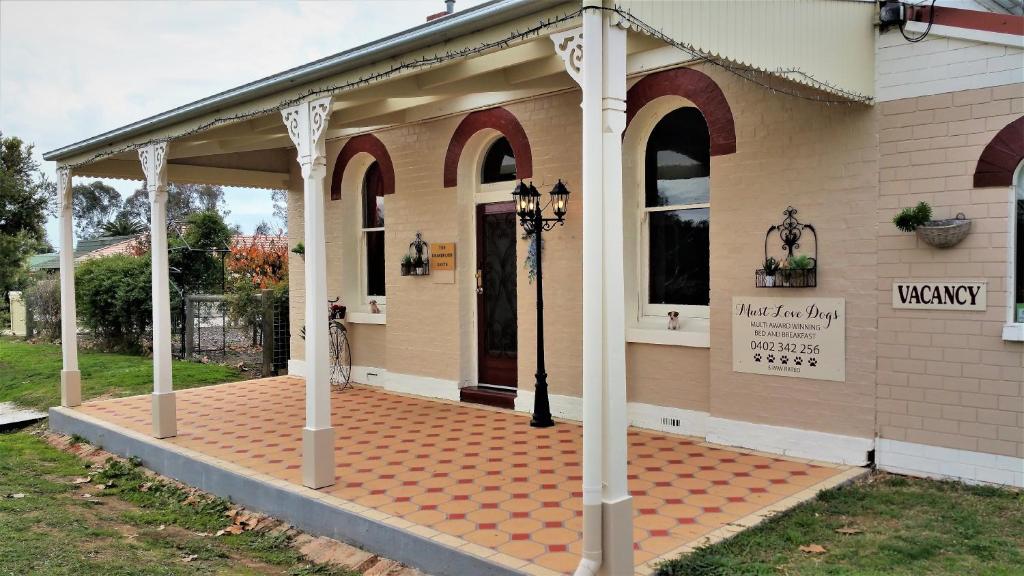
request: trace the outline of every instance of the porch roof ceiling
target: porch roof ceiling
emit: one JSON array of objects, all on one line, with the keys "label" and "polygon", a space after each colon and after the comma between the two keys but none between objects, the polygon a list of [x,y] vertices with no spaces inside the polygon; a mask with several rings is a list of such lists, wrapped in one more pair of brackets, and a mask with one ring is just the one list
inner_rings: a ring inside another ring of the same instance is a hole
[{"label": "porch roof ceiling", "polygon": [[[496,0],[332,56],[235,88],[44,154],[44,158],[72,167],[75,175],[143,180],[135,150],[145,142],[169,140],[168,176],[171,181],[265,188],[287,188],[295,153],[278,111],[284,104],[312,94],[335,94],[327,139],[338,139],[377,128],[434,118],[568,89],[576,88],[545,34],[578,25],[579,0]],[[624,0],[619,6],[637,19],[624,21],[630,28],[628,73],[634,75],[695,60],[694,54],[666,44],[665,39],[676,40],[727,65],[769,72],[832,94],[870,94],[873,75],[873,7],[871,3],[817,0],[768,3],[792,17],[775,14],[773,26],[764,26],[769,14],[760,2],[717,3],[710,0],[679,3]],[[536,27],[540,21],[555,22],[537,37],[509,39],[511,33]],[[660,37],[636,23],[656,23],[664,35]],[[721,4],[744,5],[748,10],[726,9]],[[456,55],[451,59],[432,60],[442,54]],[[466,52],[491,44],[490,50]]]}]

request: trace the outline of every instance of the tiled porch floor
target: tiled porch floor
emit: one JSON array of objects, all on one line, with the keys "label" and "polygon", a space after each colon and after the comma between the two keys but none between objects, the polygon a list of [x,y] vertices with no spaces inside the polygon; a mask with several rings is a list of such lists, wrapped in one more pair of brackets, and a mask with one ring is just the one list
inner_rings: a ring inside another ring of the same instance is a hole
[{"label": "tiled porch floor", "polygon": [[[332,396],[332,419],[336,435],[337,483],[321,491],[411,523],[403,525],[453,545],[477,551],[466,542],[507,555],[515,567],[543,572],[538,566],[560,573],[571,572],[578,561],[581,541],[581,426],[561,421],[552,429],[531,429],[527,415],[472,405],[424,399],[360,386]],[[850,469],[756,454],[713,446],[696,439],[629,429],[629,480],[635,508],[634,546],[639,573],[646,572],[649,561],[677,555],[685,546],[773,505],[792,504],[794,495],[808,495],[808,488],[824,487],[850,475]],[[304,423],[304,380],[293,377],[281,377],[220,385],[177,392],[179,435],[168,442],[300,485],[301,429]],[[79,411],[141,433],[150,433],[150,400],[148,395],[85,403]]]}]

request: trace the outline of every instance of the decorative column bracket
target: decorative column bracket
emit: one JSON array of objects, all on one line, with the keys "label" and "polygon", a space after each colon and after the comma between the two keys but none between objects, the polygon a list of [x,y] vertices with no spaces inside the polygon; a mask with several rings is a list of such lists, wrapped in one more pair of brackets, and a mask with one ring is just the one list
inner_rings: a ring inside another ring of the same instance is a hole
[{"label": "decorative column bracket", "polygon": [[320,164],[326,169],[325,135],[331,111],[331,97],[323,97],[281,110],[283,120],[287,128],[288,134],[297,150],[297,160],[302,170],[303,179],[308,178],[313,167]]},{"label": "decorative column bracket", "polygon": [[157,190],[162,184],[165,188],[167,183],[166,174],[166,160],[167,142],[158,142],[149,144],[139,149],[139,157],[145,177],[147,190],[149,191],[149,198],[151,203],[156,201],[155,195]]},{"label": "decorative column bracket", "polygon": [[583,27],[578,27],[567,31],[551,34],[550,38],[554,44],[556,53],[563,61],[567,72],[578,85],[583,86],[582,78],[583,62]]}]

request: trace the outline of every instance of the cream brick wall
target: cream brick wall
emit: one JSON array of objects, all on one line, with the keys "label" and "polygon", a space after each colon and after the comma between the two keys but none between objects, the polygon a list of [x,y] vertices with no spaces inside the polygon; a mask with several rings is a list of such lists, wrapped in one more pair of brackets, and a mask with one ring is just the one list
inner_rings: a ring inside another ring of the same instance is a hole
[{"label": "cream brick wall", "polygon": [[[876,280],[877,148],[875,111],[869,106],[829,106],[776,94],[715,70],[703,70],[717,81],[728,99],[736,122],[737,153],[711,159],[711,297],[710,414],[715,417],[865,438],[875,437]],[[731,308],[733,295],[846,298],[846,382],[836,382],[732,372]],[[781,221],[788,205],[798,208],[800,221],[816,226],[818,237],[818,287],[810,289],[754,289],[754,271],[761,266],[766,230]]]},{"label": "cream brick wall", "polygon": [[[878,217],[878,434],[884,439],[1024,458],[1024,343],[1002,341],[1001,334],[1007,315],[1009,190],[1005,187],[973,188],[972,176],[979,156],[993,135],[1024,112],[1024,83],[884,102],[879,105],[880,195]],[[893,280],[910,278],[917,280],[940,279],[985,280],[988,284],[988,310],[981,312],[891,309],[891,289]],[[970,235],[955,248],[940,250],[924,245],[912,234],[902,233],[891,224],[892,216],[901,208],[923,200],[931,204],[938,219],[964,212],[973,221]]]},{"label": "cream brick wall", "polygon": [[633,343],[627,345],[627,401],[705,412],[709,412],[710,376],[710,351],[706,348],[696,348]]}]

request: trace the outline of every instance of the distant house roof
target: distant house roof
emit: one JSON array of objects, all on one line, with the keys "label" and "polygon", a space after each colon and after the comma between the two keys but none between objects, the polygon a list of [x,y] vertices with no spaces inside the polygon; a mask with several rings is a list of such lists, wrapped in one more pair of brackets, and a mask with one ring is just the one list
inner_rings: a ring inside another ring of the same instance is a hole
[{"label": "distant house roof", "polygon": [[[99,237],[79,240],[75,248],[74,253],[76,262],[113,254],[130,253],[131,244],[136,240],[137,236],[115,236],[113,237]],[[59,252],[31,255],[28,261],[29,269],[33,271],[42,270],[56,270],[60,268],[59,257]]]},{"label": "distant house roof", "polygon": [[80,240],[76,248],[75,253],[76,261],[81,261],[116,254],[124,254],[131,253],[131,247],[139,237],[135,235],[128,236],[104,237],[85,240]]},{"label": "distant house roof", "polygon": [[75,253],[76,259],[82,256],[101,250],[110,246],[122,243],[128,241],[133,240],[137,237],[131,234],[126,236],[99,237],[84,239],[80,239],[75,247]]},{"label": "distant house roof", "polygon": [[231,248],[245,247],[253,245],[257,245],[264,249],[267,249],[276,246],[288,246],[288,241],[287,237],[280,235],[262,235],[234,235],[231,240]]}]

